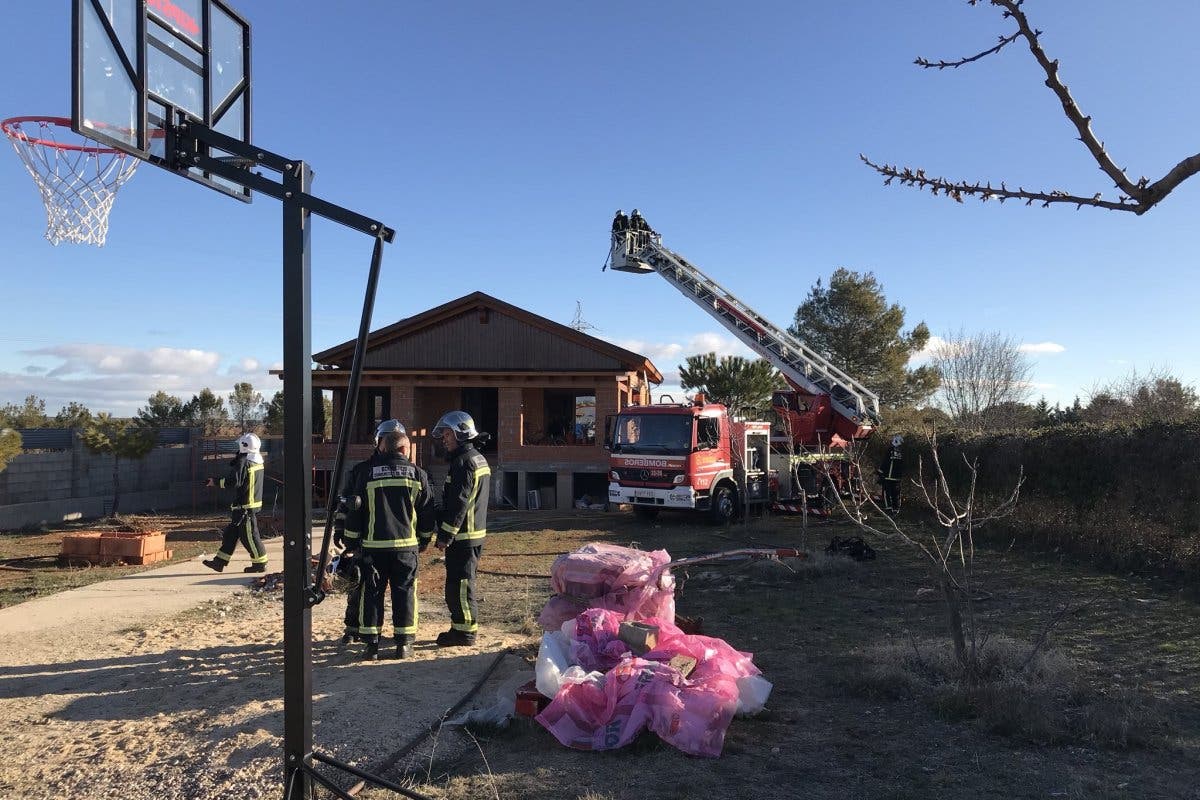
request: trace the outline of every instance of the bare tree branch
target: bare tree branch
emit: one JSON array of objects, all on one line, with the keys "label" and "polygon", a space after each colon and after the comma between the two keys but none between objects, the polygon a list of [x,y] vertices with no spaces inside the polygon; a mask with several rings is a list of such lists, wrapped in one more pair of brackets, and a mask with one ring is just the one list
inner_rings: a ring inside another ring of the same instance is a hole
[{"label": "bare tree branch", "polygon": [[1086,206],[1133,212],[1137,215],[1149,209],[1123,195],[1116,201],[1103,199],[1102,192],[1089,197],[1074,195],[1062,190],[1038,191],[1029,191],[1021,187],[1016,190],[1009,190],[1003,182],[998,189],[989,183],[984,184],[962,181],[956,182],[945,178],[927,176],[924,170],[885,164],[877,164],[861,153],[860,160],[885,177],[884,185],[890,185],[893,180],[897,180],[902,184],[930,190],[933,195],[943,194],[961,203],[964,196],[977,196],[981,201],[996,200],[1001,203],[1009,199],[1024,200],[1027,206],[1039,201],[1044,208],[1056,203],[1072,204],[1079,208]]},{"label": "bare tree branch", "polygon": [[1020,31],[1009,36],[1000,36],[998,45],[972,56],[963,58],[956,61],[949,61],[941,60],[934,62],[918,56],[913,63],[924,68],[935,68],[941,70],[949,67],[956,68],[983,58],[987,56],[998,52],[1004,47],[1020,37]]},{"label": "bare tree branch", "polygon": [[1052,90],[1061,102],[1065,114],[1077,129],[1080,141],[1086,146],[1100,167],[1114,182],[1117,188],[1131,197],[1140,199],[1142,188],[1134,184],[1112,160],[1102,144],[1091,130],[1091,118],[1084,115],[1058,75],[1058,61],[1049,59],[1039,41],[1039,32],[1033,30],[1020,6],[1020,0],[991,0],[992,4],[1002,8],[1017,22],[1019,33],[1025,38],[1034,57],[1047,76],[1045,85]]},{"label": "bare tree branch", "polygon": [[[978,196],[982,201],[1014,199],[1024,200],[1027,206],[1039,201],[1044,208],[1054,204],[1074,204],[1077,209],[1087,206],[1143,214],[1161,201],[1185,180],[1200,172],[1200,153],[1183,158],[1160,179],[1152,182],[1144,176],[1135,182],[1113,161],[1104,144],[1091,129],[1091,117],[1084,114],[1059,75],[1059,61],[1050,58],[1040,44],[1041,32],[1031,26],[1022,8],[1023,0],[988,0],[990,4],[1001,9],[1004,17],[1014,19],[1018,32],[1000,39],[998,45],[971,57],[954,62],[930,62],[919,57],[915,63],[924,68],[957,67],[995,53],[1019,37],[1025,39],[1032,55],[1046,75],[1045,85],[1059,98],[1065,115],[1076,129],[1079,141],[1085,146],[1099,167],[1122,193],[1117,200],[1104,200],[1102,191],[1088,196],[1057,190],[1044,191],[1008,190],[1003,182],[998,190],[990,185],[925,176],[925,170],[875,163],[860,153],[860,159],[883,176],[885,186],[898,179],[901,184],[929,190],[935,195],[943,194],[961,203],[964,196]],[[983,0],[967,0],[970,6],[981,4]]]}]

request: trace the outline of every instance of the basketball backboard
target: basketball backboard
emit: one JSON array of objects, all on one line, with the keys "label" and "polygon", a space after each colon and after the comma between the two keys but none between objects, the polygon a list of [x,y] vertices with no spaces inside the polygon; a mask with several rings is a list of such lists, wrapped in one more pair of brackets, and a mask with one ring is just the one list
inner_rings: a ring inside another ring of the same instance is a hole
[{"label": "basketball backboard", "polygon": [[[195,168],[176,168],[166,152],[166,123],[174,112],[181,112],[218,132],[248,144],[251,138],[250,25],[222,0],[73,0],[73,87],[72,128],[81,135],[182,174],[238,198],[249,201],[250,189]],[[214,149],[209,155],[218,159],[229,154]]]}]

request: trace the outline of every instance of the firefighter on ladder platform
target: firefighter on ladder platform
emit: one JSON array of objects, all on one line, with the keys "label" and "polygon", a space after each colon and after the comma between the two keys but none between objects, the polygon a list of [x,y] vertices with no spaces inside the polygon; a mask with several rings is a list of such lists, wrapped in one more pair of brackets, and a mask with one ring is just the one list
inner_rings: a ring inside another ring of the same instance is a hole
[{"label": "firefighter on ladder platform", "polygon": [[213,558],[202,561],[203,565],[221,573],[233,557],[239,539],[251,557],[251,564],[242,571],[249,573],[265,573],[268,558],[258,531],[257,514],[263,503],[264,459],[260,452],[261,442],[256,434],[246,433],[237,440],[238,453],[231,463],[228,477],[217,480],[210,478],[206,480],[205,486],[234,490],[235,494],[230,506],[231,522],[223,531],[222,544]]}]

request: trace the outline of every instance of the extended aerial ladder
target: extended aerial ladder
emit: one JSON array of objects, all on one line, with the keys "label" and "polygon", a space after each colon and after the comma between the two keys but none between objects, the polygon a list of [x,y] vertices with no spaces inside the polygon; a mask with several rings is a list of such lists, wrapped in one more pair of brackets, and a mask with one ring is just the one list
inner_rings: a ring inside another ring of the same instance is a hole
[{"label": "extended aerial ladder", "polygon": [[[865,438],[880,422],[878,396],[785,330],[778,328],[734,296],[682,256],[662,245],[660,234],[645,230],[613,231],[610,258],[611,269],[641,274],[655,271],[713,317],[749,348],[777,368],[798,393],[809,396],[817,407],[827,400],[832,412],[832,431],[846,440]],[[829,443],[828,435],[816,438],[799,444],[820,445]]]}]

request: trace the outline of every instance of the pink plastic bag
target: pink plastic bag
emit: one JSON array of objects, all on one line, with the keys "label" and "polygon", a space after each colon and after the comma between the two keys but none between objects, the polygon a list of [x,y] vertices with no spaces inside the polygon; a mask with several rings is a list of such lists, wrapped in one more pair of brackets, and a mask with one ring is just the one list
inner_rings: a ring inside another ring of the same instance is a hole
[{"label": "pink plastic bag", "polygon": [[[576,617],[575,632],[570,644],[571,660],[587,668],[609,669],[601,681],[564,685],[537,720],[564,745],[580,749],[606,750],[624,746],[646,727],[672,745],[691,755],[719,757],[725,734],[739,703],[738,678],[760,674],[749,654],[738,652],[721,639],[682,633],[671,621],[650,618],[645,622],[659,627],[659,644],[641,658],[634,657],[617,637],[622,614],[603,609],[590,609]],[[696,666],[687,679],[665,663],[678,654],[696,658]]]},{"label": "pink plastic bag", "polygon": [[665,567],[671,556],[664,550],[648,552],[602,543],[592,543],[556,558],[551,571],[551,589],[555,593],[539,615],[539,624],[546,630],[559,630],[563,624],[588,608],[602,608],[620,612],[625,618],[640,619],[651,617],[674,620],[674,579]]}]

